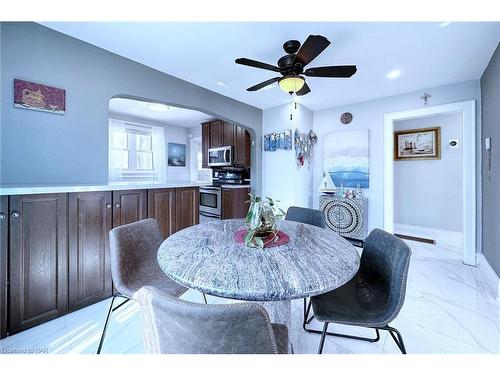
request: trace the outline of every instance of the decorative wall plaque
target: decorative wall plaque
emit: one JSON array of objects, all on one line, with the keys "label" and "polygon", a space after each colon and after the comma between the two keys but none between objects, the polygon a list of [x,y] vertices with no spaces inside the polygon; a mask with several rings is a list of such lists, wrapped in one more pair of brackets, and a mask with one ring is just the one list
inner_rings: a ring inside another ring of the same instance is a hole
[{"label": "decorative wall plaque", "polygon": [[350,123],[351,122],[353,117],[351,113],[347,112],[346,112],[342,114],[340,118],[341,123],[346,125]]}]

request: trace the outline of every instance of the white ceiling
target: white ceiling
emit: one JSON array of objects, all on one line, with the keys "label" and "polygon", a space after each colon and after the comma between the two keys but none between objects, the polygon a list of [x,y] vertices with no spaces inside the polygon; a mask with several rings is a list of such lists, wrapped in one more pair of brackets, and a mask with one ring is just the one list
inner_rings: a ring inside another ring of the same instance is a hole
[{"label": "white ceiling", "polygon": [[168,106],[168,110],[163,112],[153,110],[147,105],[150,103],[141,101],[123,98],[111,98],[109,105],[110,115],[114,114],[141,119],[150,120],[176,126],[189,128],[198,126],[202,123],[214,117],[198,111],[176,107]]},{"label": "white ceiling", "polygon": [[[141,63],[198,85],[260,108],[266,108],[289,102],[289,96],[277,87],[248,93],[246,88],[275,76],[274,72],[242,66],[234,63],[235,58],[245,57],[273,64],[283,55],[282,44],[289,39],[305,40],[309,34],[319,34],[325,36],[333,43],[307,67],[330,65],[356,64],[359,70],[351,79],[306,78],[312,92],[298,99],[302,104],[315,110],[413,91],[456,82],[480,78],[500,39],[500,23],[428,23],[385,23],[361,22],[304,23],[280,22],[258,23],[144,23],[48,22],[44,25]],[[389,72],[398,68],[401,72],[400,78],[391,80],[386,77]]]}]

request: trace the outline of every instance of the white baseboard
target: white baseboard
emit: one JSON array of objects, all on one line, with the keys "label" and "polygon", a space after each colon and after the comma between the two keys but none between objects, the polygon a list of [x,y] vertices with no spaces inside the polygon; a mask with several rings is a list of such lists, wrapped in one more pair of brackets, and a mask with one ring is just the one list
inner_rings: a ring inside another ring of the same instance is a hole
[{"label": "white baseboard", "polygon": [[416,237],[431,239],[435,241],[437,245],[450,245],[458,247],[462,247],[462,232],[457,232],[425,227],[416,226],[404,224],[394,223],[394,233],[406,235]]},{"label": "white baseboard", "polygon": [[477,254],[478,265],[478,269],[479,273],[483,276],[486,282],[490,287],[494,296],[498,299],[500,299],[500,279],[495,272],[485,257],[481,252]]}]

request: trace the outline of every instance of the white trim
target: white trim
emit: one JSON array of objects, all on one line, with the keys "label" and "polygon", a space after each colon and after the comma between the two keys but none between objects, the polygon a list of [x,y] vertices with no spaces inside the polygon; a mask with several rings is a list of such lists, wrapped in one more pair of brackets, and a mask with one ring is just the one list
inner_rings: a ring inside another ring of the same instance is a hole
[{"label": "white trim", "polygon": [[451,231],[434,228],[427,227],[415,226],[406,224],[394,223],[394,232],[400,234],[416,237],[431,239],[435,241],[437,245],[450,245],[456,247],[462,247],[462,232]]},{"label": "white trim", "polygon": [[500,279],[495,272],[483,254],[479,252],[478,257],[478,273],[484,277],[486,284],[490,286],[492,293],[496,298],[500,300]]},{"label": "white trim", "polygon": [[393,134],[394,128],[394,121],[398,120],[418,118],[431,115],[458,112],[462,112],[463,176],[463,212],[462,219],[463,237],[462,241],[463,245],[462,259],[465,264],[475,266],[477,262],[476,257],[476,215],[476,117],[475,100],[466,101],[420,108],[384,114],[384,230],[394,234],[394,150]]}]

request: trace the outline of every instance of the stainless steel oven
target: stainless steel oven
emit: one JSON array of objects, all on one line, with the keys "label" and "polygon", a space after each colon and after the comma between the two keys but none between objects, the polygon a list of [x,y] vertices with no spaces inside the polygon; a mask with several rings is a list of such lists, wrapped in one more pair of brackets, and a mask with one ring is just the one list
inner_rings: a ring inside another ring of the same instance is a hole
[{"label": "stainless steel oven", "polygon": [[208,153],[208,167],[225,166],[232,166],[233,162],[232,146],[222,146],[224,147],[213,148],[209,148]]},{"label": "stainless steel oven", "polygon": [[221,187],[206,186],[204,187],[200,187],[200,198],[199,200],[200,204],[199,208],[200,218],[200,222],[207,221],[206,219],[213,219],[217,220],[221,219]]}]

